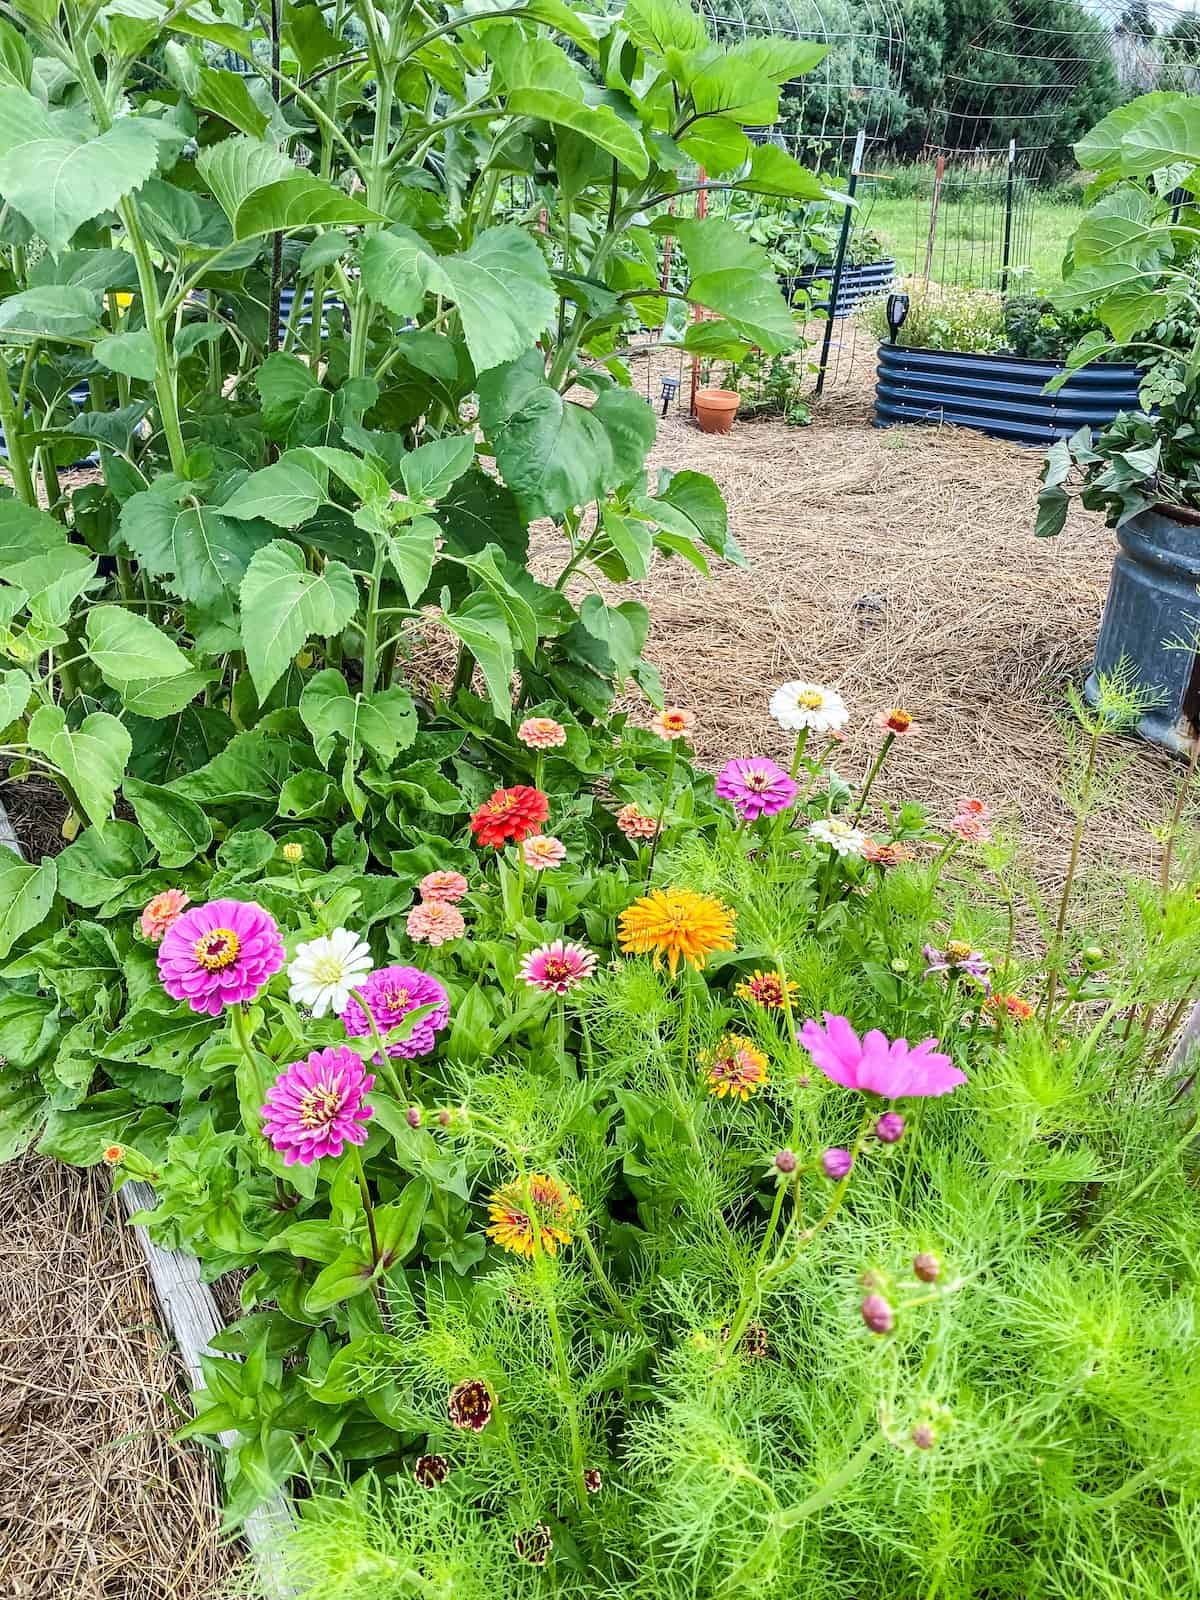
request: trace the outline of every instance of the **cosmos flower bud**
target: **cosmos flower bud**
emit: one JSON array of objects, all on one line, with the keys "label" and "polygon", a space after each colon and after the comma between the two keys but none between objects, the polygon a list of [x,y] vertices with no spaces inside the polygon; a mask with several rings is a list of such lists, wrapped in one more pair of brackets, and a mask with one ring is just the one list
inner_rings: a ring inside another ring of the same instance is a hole
[{"label": "cosmos flower bud", "polygon": [[937,1281],[941,1273],[941,1264],[937,1256],[931,1252],[919,1252],[913,1259],[913,1269],[916,1276],[923,1282],[932,1283]]},{"label": "cosmos flower bud", "polygon": [[422,1119],[422,1115],[420,1107],[413,1105],[408,1108],[406,1114],[406,1120],[409,1126],[415,1129],[420,1127]]},{"label": "cosmos flower bud", "polygon": [[838,1181],[846,1177],[852,1168],[853,1158],[849,1151],[839,1147],[833,1147],[823,1152],[820,1159],[825,1176],[831,1180]]},{"label": "cosmos flower bud", "polygon": [[880,1335],[890,1332],[894,1323],[894,1316],[891,1304],[879,1293],[872,1293],[865,1297],[861,1306],[861,1313],[864,1323],[871,1332]]},{"label": "cosmos flower bud", "polygon": [[807,1089],[810,1085],[810,1078],[806,1075],[800,1075],[797,1079],[797,1086],[801,1089]]},{"label": "cosmos flower bud", "polygon": [[451,1113],[446,1109],[441,1109],[437,1115],[437,1121],[439,1125],[444,1128],[449,1126],[451,1121]]},{"label": "cosmos flower bud", "polygon": [[789,1149],[781,1149],[774,1158],[774,1165],[777,1172],[784,1175],[789,1175],[795,1172],[797,1165],[797,1156]]},{"label": "cosmos flower bud", "polygon": [[892,1111],[882,1114],[877,1120],[875,1126],[875,1134],[882,1142],[891,1144],[899,1141],[903,1134],[905,1125],[904,1117],[899,1113]]},{"label": "cosmos flower bud", "polygon": [[304,856],[303,846],[297,842],[287,842],[282,847],[282,855],[287,862],[294,865],[300,863]]},{"label": "cosmos flower bud", "polygon": [[925,1450],[932,1448],[936,1441],[935,1431],[929,1422],[919,1422],[912,1427],[910,1436],[913,1443],[918,1449]]}]

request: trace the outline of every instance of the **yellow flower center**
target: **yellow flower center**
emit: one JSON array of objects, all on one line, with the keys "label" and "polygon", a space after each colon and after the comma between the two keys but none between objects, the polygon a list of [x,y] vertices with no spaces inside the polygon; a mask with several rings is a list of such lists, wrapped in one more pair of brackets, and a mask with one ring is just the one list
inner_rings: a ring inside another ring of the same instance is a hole
[{"label": "yellow flower center", "polygon": [[953,964],[958,965],[965,961],[971,954],[971,947],[969,943],[957,940],[947,941],[945,952],[947,959]]},{"label": "yellow flower center", "polygon": [[312,967],[314,979],[321,984],[336,984],[343,978],[345,971],[344,963],[341,957],[331,953],[326,953],[319,957]]},{"label": "yellow flower center", "polygon": [[820,691],[812,689],[800,691],[797,697],[797,703],[799,707],[811,710],[819,709],[823,703],[823,696]]},{"label": "yellow flower center", "polygon": [[398,987],[389,987],[384,990],[382,997],[384,1004],[388,1009],[399,1010],[408,1005],[410,998],[409,989]]},{"label": "yellow flower center", "polygon": [[543,970],[546,979],[553,982],[559,982],[571,977],[574,970],[571,963],[565,958],[552,956],[546,959]]},{"label": "yellow flower center", "polygon": [[195,957],[200,966],[210,971],[220,971],[230,966],[238,957],[240,946],[237,934],[232,929],[218,928],[204,933],[196,942],[193,948]]},{"label": "yellow flower center", "polygon": [[341,1098],[338,1092],[324,1085],[320,1085],[309,1090],[300,1098],[300,1123],[306,1129],[315,1129],[326,1125],[332,1121],[341,1104]]},{"label": "yellow flower center", "polygon": [[913,719],[910,713],[900,708],[890,708],[887,717],[887,722],[890,729],[900,732],[907,731],[912,724]]}]

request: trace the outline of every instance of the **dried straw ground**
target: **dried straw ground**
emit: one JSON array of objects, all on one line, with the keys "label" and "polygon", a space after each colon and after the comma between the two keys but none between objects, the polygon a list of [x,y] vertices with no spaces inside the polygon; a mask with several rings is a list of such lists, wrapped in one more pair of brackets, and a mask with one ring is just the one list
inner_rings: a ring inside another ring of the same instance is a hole
[{"label": "dried straw ground", "polygon": [[[953,430],[876,432],[867,425],[869,371],[829,396],[816,427],[799,432],[774,424],[741,426],[727,439],[703,437],[677,413],[665,421],[655,455],[659,464],[708,471],[721,483],[750,571],[724,571],[709,585],[679,560],[659,566],[641,590],[655,617],[651,649],[672,698],[699,711],[701,758],[713,765],[731,753],[789,753],[765,709],[770,688],[791,676],[837,684],[862,720],[838,760],[843,772],[860,771],[873,746],[870,712],[900,702],[920,718],[923,734],[897,752],[895,780],[943,816],[961,793],[978,793],[1021,826],[1043,882],[1061,875],[1072,818],[1057,792],[1062,748],[1057,721],[1065,683],[1082,675],[1094,641],[1113,551],[1109,533],[1082,517],[1056,543],[1038,544],[1031,535],[1036,455]],[[5,1172],[0,1227],[0,1594],[19,1600],[207,1600],[233,1564],[217,1541],[214,1486],[202,1451],[168,1441],[182,1387],[153,1312],[132,1241],[119,1230],[102,1175],[83,1176],[31,1161]],[[1175,763],[1135,745],[1121,796],[1091,837],[1092,866],[1147,866],[1154,850],[1144,819],[1158,817]]]}]

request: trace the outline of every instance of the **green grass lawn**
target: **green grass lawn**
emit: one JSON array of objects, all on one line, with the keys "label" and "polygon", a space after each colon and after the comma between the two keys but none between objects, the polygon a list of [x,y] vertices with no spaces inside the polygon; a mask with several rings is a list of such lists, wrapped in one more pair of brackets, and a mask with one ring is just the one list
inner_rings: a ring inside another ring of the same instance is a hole
[{"label": "green grass lawn", "polygon": [[[1002,195],[976,202],[944,200],[939,209],[930,274],[935,281],[962,286],[998,288],[1004,226]],[[1011,266],[1028,269],[1009,281],[1012,289],[1023,280],[1028,287],[1048,287],[1058,280],[1066,242],[1084,214],[1081,206],[1035,201],[1015,209]],[[924,273],[930,218],[929,194],[899,199],[888,198],[886,181],[880,180],[863,197],[861,224],[888,238],[903,274]]]}]

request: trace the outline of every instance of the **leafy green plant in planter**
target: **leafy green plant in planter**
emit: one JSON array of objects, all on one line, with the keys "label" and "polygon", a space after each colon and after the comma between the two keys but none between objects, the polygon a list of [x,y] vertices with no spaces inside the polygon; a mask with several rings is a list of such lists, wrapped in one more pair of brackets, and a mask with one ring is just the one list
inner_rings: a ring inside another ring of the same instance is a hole
[{"label": "leafy green plant in planter", "polygon": [[[614,581],[643,575],[655,554],[738,559],[715,485],[697,473],[644,479],[654,413],[632,390],[619,350],[631,310],[663,322],[653,248],[668,203],[699,159],[725,188],[806,199],[826,193],[819,180],[775,147],[752,146],[741,126],[771,120],[781,83],[815,64],[822,47],[800,42],[717,53],[686,6],[631,6],[621,20],[547,0],[460,15],[413,6],[285,6],[273,56],[231,7],[133,18],[106,6],[28,7],[1,31],[7,73],[0,91],[0,189],[6,278],[0,332],[8,377],[0,401],[15,493],[0,504],[4,749],[14,772],[43,767],[63,786],[77,817],[104,824],[125,775],[161,786],[202,765],[237,733],[294,721],[309,672],[342,674],[331,721],[353,729],[343,780],[350,810],[363,814],[357,765],[385,769],[413,740],[418,724],[401,665],[413,629],[441,628],[458,643],[457,690],[478,670],[496,715],[543,698],[602,717],[620,680],[659,694],[641,654],[648,618],[637,602],[570,601],[569,579],[592,570]],[[796,333],[763,251],[714,220],[670,223],[690,263],[685,299],[721,314],[697,336],[708,352],[791,349]],[[546,582],[527,570],[529,523],[552,518],[561,553]],[[102,482],[63,490],[54,463],[81,450],[99,445]],[[71,420],[40,403],[86,377],[89,408]],[[535,204],[504,221],[508,180],[528,186]],[[282,287],[294,290],[293,315],[279,328]],[[246,61],[245,76],[219,64],[231,50]]]},{"label": "leafy green plant in planter", "polygon": [[[899,336],[900,345],[910,348],[974,352],[996,352],[1005,348],[1006,332],[1002,302],[998,296],[979,290],[946,288],[936,285],[914,285],[910,286],[910,306]],[[879,343],[890,340],[885,301],[873,300],[859,314]]]},{"label": "leafy green plant in planter", "polygon": [[804,396],[804,381],[808,369],[806,364],[777,355],[769,358],[757,349],[751,349],[740,361],[726,365],[719,379],[722,388],[738,391],[740,398],[739,415],[748,421],[756,417],[779,417],[790,426],[807,426],[812,420],[811,410]]}]

